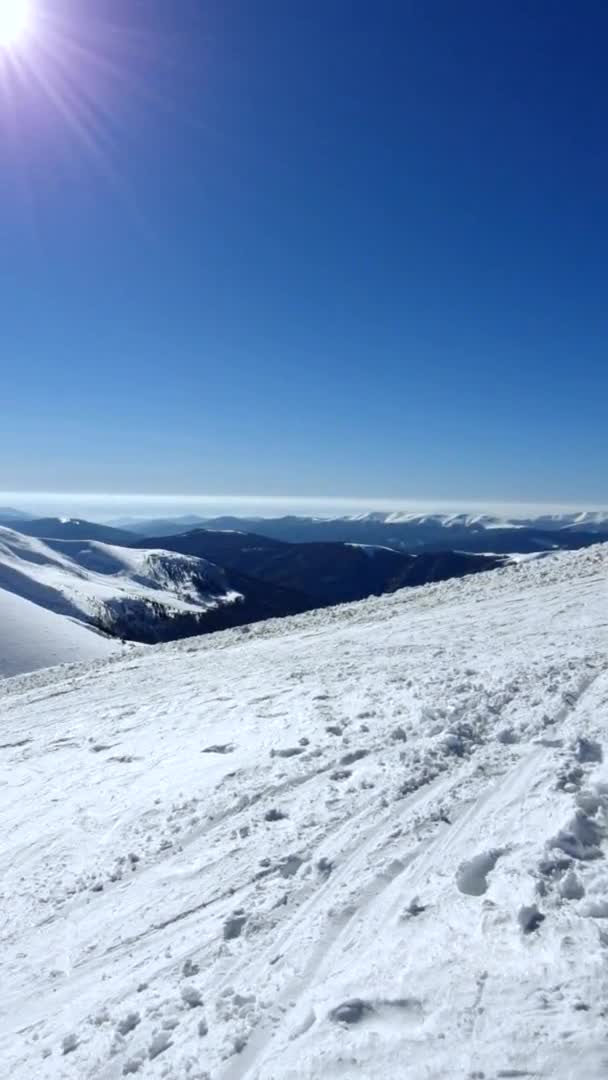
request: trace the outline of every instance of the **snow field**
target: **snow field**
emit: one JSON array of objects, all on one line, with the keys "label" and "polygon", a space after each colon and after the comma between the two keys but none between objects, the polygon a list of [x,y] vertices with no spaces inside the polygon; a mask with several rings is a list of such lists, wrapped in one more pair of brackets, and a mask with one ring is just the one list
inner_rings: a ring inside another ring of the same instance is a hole
[{"label": "snow field", "polygon": [[10,680],[1,684],[3,785],[0,789],[3,930],[0,1056],[8,1077],[107,1079],[124,1076],[267,1080],[306,1078],[491,1078],[521,1076],[594,1080],[607,1074],[608,769],[607,546],[519,563],[504,570],[199,639],[137,651],[125,658]]}]

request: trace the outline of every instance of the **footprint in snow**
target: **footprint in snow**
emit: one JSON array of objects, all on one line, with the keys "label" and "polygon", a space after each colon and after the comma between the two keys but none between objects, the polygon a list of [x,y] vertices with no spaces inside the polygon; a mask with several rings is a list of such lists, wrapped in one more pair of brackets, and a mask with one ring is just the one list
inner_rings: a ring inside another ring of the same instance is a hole
[{"label": "footprint in snow", "polygon": [[173,1045],[167,1032],[160,1032],[153,1038],[148,1050],[148,1056],[150,1060],[153,1060],[167,1049]]},{"label": "footprint in snow", "polygon": [[518,921],[523,933],[527,935],[537,930],[547,916],[543,915],[534,904],[529,906],[523,906],[520,910],[518,916]]},{"label": "footprint in snow", "polygon": [[417,917],[426,910],[426,905],[421,905],[417,896],[416,895],[406,907],[400,916],[401,920],[405,920]]},{"label": "footprint in snow", "polygon": [[603,753],[601,744],[594,740],[584,737],[580,737],[577,741],[575,751],[575,755],[579,763],[583,764],[592,763],[601,763],[603,759]]},{"label": "footprint in snow", "polygon": [[224,924],[223,935],[225,941],[233,940],[241,936],[242,931],[249,917],[245,914],[237,911],[233,916],[229,917]]},{"label": "footprint in snow", "polygon": [[116,1029],[119,1034],[124,1037],[136,1028],[140,1022],[140,1014],[137,1012],[130,1012],[117,1024]]},{"label": "footprint in snow", "polygon": [[328,1017],[333,1022],[348,1026],[359,1023],[367,1017],[376,1014],[381,1014],[387,1010],[399,1009],[413,1016],[420,1016],[422,1009],[419,999],[411,998],[379,999],[374,1001],[358,998],[354,998],[346,1001],[330,1010]]},{"label": "footprint in snow", "polygon": [[366,1014],[374,1011],[371,1003],[362,999],[356,998],[344,1002],[330,1010],[328,1016],[333,1022],[350,1025],[360,1022]]},{"label": "footprint in snow", "polygon": [[346,766],[353,764],[369,755],[369,751],[365,749],[358,749],[345,754],[340,759],[340,765]]}]

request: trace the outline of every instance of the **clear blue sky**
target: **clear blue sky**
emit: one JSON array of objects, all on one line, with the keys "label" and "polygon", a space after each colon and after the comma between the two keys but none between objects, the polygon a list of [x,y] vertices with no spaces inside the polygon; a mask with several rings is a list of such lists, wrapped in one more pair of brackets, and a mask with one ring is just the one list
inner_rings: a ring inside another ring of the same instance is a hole
[{"label": "clear blue sky", "polygon": [[606,3],[368,0],[37,0],[38,24],[17,55],[0,57],[0,326],[3,373],[0,401],[0,490],[284,494],[608,503],[608,72]]}]

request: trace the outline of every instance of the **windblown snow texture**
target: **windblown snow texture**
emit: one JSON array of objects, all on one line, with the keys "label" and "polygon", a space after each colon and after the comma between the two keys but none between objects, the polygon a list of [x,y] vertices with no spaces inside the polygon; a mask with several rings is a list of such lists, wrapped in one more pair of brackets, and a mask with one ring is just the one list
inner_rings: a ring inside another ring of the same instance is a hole
[{"label": "windblown snow texture", "polygon": [[123,1076],[229,1080],[445,1079],[525,1077],[597,1080],[606,1076],[608,995],[607,738],[608,702],[607,610],[608,547],[523,562],[495,572],[207,637],[133,652],[125,658],[6,680],[0,686],[3,778],[0,827],[2,908],[0,1047],[3,1074],[16,1080],[110,1080]]}]

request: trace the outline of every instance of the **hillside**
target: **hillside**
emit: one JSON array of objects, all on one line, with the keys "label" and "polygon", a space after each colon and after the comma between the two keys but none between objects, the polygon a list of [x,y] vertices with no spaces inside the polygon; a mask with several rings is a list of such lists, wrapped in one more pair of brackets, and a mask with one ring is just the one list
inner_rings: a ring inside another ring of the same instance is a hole
[{"label": "hillside", "polygon": [[245,534],[198,531],[184,536],[144,541],[141,549],[82,539],[40,539],[0,526],[0,677],[56,664],[109,655],[115,648],[90,630],[94,628],[124,640],[148,644],[194,636],[394,590],[400,587],[493,568],[500,560],[452,553],[414,557],[390,550],[342,545],[291,545]]},{"label": "hillside", "polygon": [[505,562],[501,557],[476,555],[449,551],[411,555],[383,546],[346,543],[288,543],[257,534],[233,530],[197,529],[180,535],[170,535],[138,541],[136,546],[143,547],[150,545],[211,560],[232,571],[243,573],[271,585],[295,591],[307,599],[309,608],[364,599],[371,595],[380,595],[408,586],[424,584],[493,569]]},{"label": "hillside", "polygon": [[111,1080],[125,1075],[222,1080],[472,1079],[522,1076],[594,1080],[605,1076],[607,904],[608,672],[606,629],[608,546],[561,553],[484,574],[213,636],[134,652],[126,658],[15,679],[1,683],[3,790],[0,824],[3,924],[0,1032],[3,1069],[14,1080]]},{"label": "hillside", "polygon": [[0,587],[0,678],[57,665],[108,657],[121,651],[121,643],[74,619],[47,609]]},{"label": "hillside", "polygon": [[[55,615],[134,640],[149,642],[200,632],[220,610],[238,605],[242,597],[227,579],[223,570],[203,560],[160,550],[140,551],[93,541],[75,540],[40,540],[6,528],[0,528],[0,588]],[[0,670],[12,636],[11,627],[3,621],[0,636]],[[25,627],[17,626],[15,632],[20,635],[28,633]],[[97,654],[84,652],[83,658]]]},{"label": "hillside", "polygon": [[32,518],[27,515],[20,514],[18,518],[12,517],[6,512],[0,515],[0,524],[12,528],[18,528],[22,534],[44,539],[85,540],[98,541],[118,545],[128,543],[133,539],[133,535],[126,530],[95,522],[70,518]]}]

